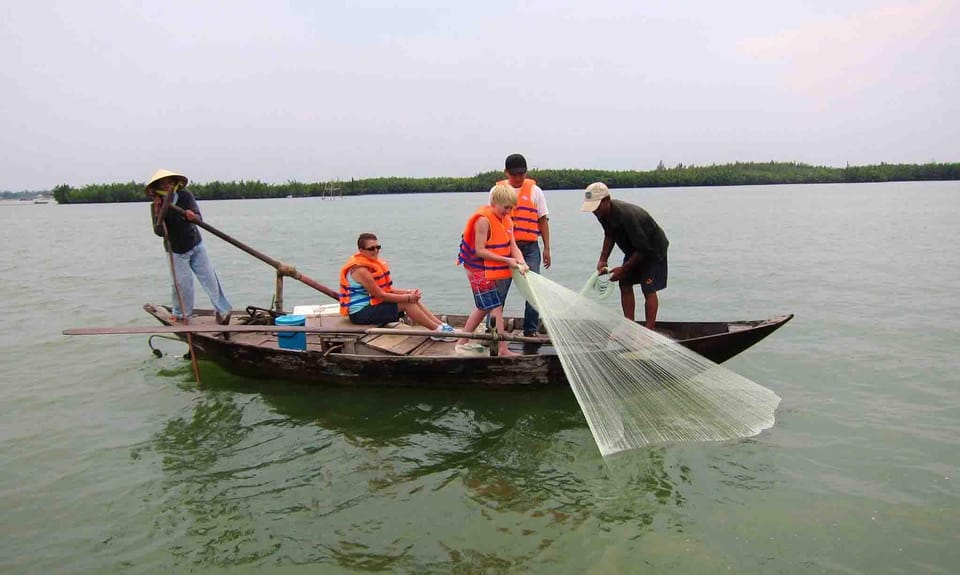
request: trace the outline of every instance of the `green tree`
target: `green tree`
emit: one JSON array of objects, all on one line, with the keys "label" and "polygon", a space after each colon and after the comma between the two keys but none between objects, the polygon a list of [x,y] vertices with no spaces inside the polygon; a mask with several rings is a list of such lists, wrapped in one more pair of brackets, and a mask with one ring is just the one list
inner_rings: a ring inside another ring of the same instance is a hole
[{"label": "green tree", "polygon": [[68,184],[62,184],[55,187],[51,190],[51,194],[58,203],[64,204],[69,203],[69,196],[73,190]]}]

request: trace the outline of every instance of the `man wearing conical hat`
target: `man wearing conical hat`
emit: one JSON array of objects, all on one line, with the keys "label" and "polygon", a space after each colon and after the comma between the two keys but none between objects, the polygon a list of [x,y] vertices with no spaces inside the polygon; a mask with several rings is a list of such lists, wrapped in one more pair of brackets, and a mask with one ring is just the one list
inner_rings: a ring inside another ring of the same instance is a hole
[{"label": "man wearing conical hat", "polygon": [[[194,223],[203,220],[195,198],[186,187],[188,180],[186,176],[160,168],[153,174],[145,186],[145,193],[152,199],[151,214],[154,231],[158,236],[164,237],[164,246],[172,255],[173,291],[173,303],[172,307],[174,320],[178,321],[192,314],[194,302],[194,275],[210,298],[216,312],[216,321],[221,324],[229,324],[231,305],[225,295],[215,270],[209,259],[198,228]],[[183,214],[169,209],[172,204],[183,210]]]}]

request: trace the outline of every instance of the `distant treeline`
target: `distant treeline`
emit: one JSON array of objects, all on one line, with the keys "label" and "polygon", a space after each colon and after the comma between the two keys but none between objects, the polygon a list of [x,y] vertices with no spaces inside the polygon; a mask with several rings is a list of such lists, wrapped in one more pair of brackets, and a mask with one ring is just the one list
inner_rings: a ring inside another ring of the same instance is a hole
[{"label": "distant treeline", "polygon": [[52,193],[48,191],[23,191],[19,192],[3,191],[0,194],[0,199],[5,200],[24,200],[45,199],[49,199]]},{"label": "distant treeline", "polygon": [[[785,184],[842,183],[903,181],[960,180],[960,163],[885,164],[838,168],[785,162],[737,163],[723,165],[665,167],[662,163],[653,171],[619,171],[562,169],[531,170],[529,174],[544,190],[583,189],[592,182],[603,181],[611,188],[624,188]],[[485,192],[495,181],[504,178],[502,172],[492,171],[462,178],[383,178],[309,183],[289,182],[281,184],[271,184],[258,181],[191,183],[189,189],[202,200],[296,197],[350,196],[358,195],[455,192]],[[59,204],[147,201],[143,193],[144,183],[131,181],[126,183],[92,184],[76,189],[64,183],[50,191]]]}]

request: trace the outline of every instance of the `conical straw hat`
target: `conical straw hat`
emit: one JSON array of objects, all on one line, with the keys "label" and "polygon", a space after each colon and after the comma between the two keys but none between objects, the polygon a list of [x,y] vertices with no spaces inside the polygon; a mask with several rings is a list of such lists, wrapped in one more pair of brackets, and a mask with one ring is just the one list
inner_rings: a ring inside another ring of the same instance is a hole
[{"label": "conical straw hat", "polygon": [[188,182],[188,178],[184,175],[163,169],[158,169],[150,178],[145,186],[145,192],[149,193],[151,186],[160,180],[169,177],[176,177],[181,179],[181,187],[186,186]]}]

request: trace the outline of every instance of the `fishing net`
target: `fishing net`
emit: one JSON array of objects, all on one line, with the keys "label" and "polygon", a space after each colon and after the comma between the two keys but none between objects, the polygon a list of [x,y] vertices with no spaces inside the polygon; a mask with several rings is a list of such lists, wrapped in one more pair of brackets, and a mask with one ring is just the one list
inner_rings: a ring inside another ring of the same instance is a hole
[{"label": "fishing net", "polygon": [[580,296],[598,300],[606,299],[612,292],[609,277],[609,273],[601,274],[595,271],[588,279],[580,292]]},{"label": "fishing net", "polygon": [[[727,440],[752,436],[774,425],[774,412],[780,400],[775,393],[705,358],[670,339],[625,318],[616,310],[610,309],[594,299],[601,296],[597,274],[590,278],[580,295],[533,272],[524,276],[514,273],[514,282],[538,311],[598,446],[604,456],[654,443]],[[614,290],[608,284],[604,295]]]}]

